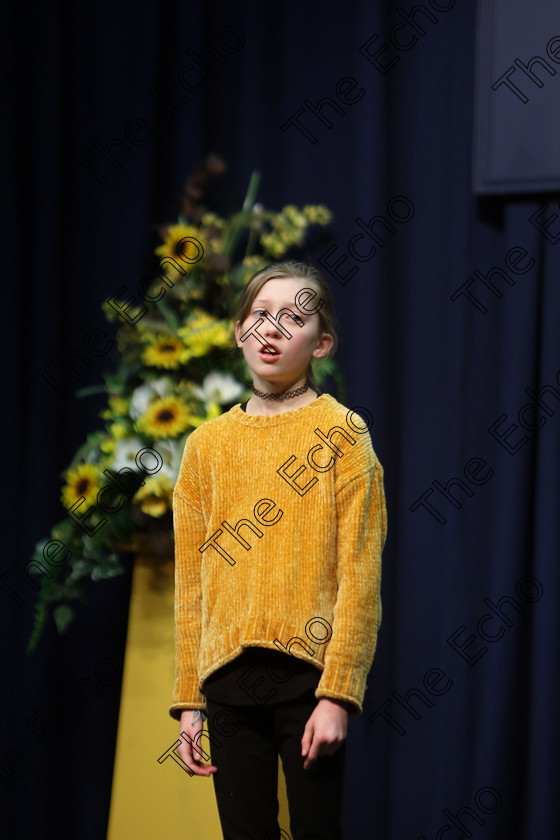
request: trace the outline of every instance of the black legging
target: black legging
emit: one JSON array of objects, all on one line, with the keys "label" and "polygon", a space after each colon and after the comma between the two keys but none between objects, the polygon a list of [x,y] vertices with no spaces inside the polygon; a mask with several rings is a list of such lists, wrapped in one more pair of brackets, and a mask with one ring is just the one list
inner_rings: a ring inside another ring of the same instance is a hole
[{"label": "black legging", "polygon": [[[346,742],[331,756],[320,756],[309,770],[303,770],[304,758],[301,754],[301,740],[306,723],[318,701],[312,689],[297,699],[276,704],[232,706],[207,699],[208,728],[212,761],[218,768],[213,777],[218,809],[224,840],[342,840],[341,813]],[[278,826],[278,753],[281,757],[286,784],[291,826]],[[209,747],[203,741],[200,746],[207,751]]]}]

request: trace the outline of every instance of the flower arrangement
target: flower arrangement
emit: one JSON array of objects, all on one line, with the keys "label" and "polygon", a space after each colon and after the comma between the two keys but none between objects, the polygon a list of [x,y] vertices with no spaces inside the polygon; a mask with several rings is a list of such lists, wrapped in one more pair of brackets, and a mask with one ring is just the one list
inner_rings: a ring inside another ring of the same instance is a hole
[{"label": "flower arrangement", "polygon": [[[101,414],[105,427],[89,435],[63,474],[61,497],[66,516],[51,529],[51,535],[37,544],[30,568],[43,576],[28,652],[34,649],[42,632],[50,603],[58,631],[63,633],[75,616],[70,601],[83,598],[85,579],[107,579],[123,573],[122,552],[134,550],[134,536],[141,532],[156,535],[151,544],[167,554],[172,546],[172,494],[187,436],[197,427],[250,396],[251,376],[235,346],[231,316],[231,303],[254,273],[303,243],[310,225],[328,225],[332,215],[325,206],[286,206],[279,212],[269,211],[254,202],[260,174],[253,172],[243,207],[227,220],[210,211],[201,203],[208,180],[224,170],[225,164],[213,154],[198,165],[185,184],[178,221],[160,230],[161,242],[154,252],[160,259],[159,272],[144,290],[140,305],[112,299],[102,304],[108,321],[117,324],[117,345],[121,358],[117,371],[104,375],[105,385],[78,391],[79,397],[103,390],[108,402]],[[329,359],[313,370],[319,384],[330,374],[341,389],[340,369]]]}]

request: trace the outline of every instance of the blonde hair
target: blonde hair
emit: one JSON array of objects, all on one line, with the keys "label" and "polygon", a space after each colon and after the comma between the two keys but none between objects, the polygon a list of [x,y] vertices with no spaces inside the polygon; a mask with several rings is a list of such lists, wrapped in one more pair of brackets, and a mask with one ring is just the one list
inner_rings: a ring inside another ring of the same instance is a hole
[{"label": "blonde hair", "polygon": [[[313,286],[323,303],[317,313],[319,320],[319,334],[328,333],[333,337],[333,345],[324,358],[330,358],[336,351],[338,340],[333,297],[330,289],[320,272],[313,266],[306,263],[289,260],[271,264],[257,272],[248,282],[244,290],[233,317],[234,322],[243,323],[248,316],[254,300],[264,284],[271,279],[300,279],[307,285]],[[315,391],[319,391],[310,362],[306,378],[306,384]]]}]

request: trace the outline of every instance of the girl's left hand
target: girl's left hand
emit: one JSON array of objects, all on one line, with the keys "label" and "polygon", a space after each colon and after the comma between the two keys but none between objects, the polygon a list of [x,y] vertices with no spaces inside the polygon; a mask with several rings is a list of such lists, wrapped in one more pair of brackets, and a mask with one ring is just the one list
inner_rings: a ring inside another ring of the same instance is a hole
[{"label": "girl's left hand", "polygon": [[306,756],[303,766],[305,770],[312,766],[317,758],[322,755],[333,755],[347,737],[348,725],[348,712],[342,702],[323,697],[319,699],[318,703],[306,724],[302,739],[302,756]]}]

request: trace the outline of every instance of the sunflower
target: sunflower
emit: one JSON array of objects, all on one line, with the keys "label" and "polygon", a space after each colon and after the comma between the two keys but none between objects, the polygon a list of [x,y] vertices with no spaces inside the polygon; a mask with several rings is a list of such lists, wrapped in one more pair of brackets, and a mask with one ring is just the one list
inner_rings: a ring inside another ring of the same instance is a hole
[{"label": "sunflower", "polygon": [[174,369],[180,366],[182,354],[184,353],[185,346],[179,339],[174,336],[158,336],[155,340],[150,343],[143,352],[141,356],[142,360],[147,366],[170,369]]},{"label": "sunflower", "polygon": [[178,258],[188,263],[196,262],[200,257],[200,246],[203,254],[206,249],[205,245],[201,239],[199,230],[194,226],[182,224],[169,226],[166,233],[163,244],[155,249],[155,253],[163,258],[170,257],[174,259]]},{"label": "sunflower", "polygon": [[179,335],[183,340],[187,348],[182,355],[182,361],[186,362],[193,357],[202,357],[215,348],[227,348],[233,340],[233,327],[227,320],[218,320],[198,308],[186,327],[181,327],[178,331]]},{"label": "sunflower", "polygon": [[166,474],[159,474],[146,478],[144,485],[139,489],[134,498],[134,502],[139,505],[142,511],[149,516],[157,518],[172,509],[172,496],[174,484]]},{"label": "sunflower", "polygon": [[139,418],[136,425],[139,431],[154,439],[176,437],[188,428],[191,424],[191,416],[187,405],[180,398],[173,396],[169,396],[155,400],[149,407],[145,414]]},{"label": "sunflower", "polygon": [[93,504],[100,489],[100,485],[98,482],[98,469],[92,464],[84,463],[79,465],[76,469],[67,473],[66,480],[66,485],[62,488],[61,500],[66,510],[70,510],[73,506],[80,498],[84,497],[86,501],[86,508],[88,508]]}]

